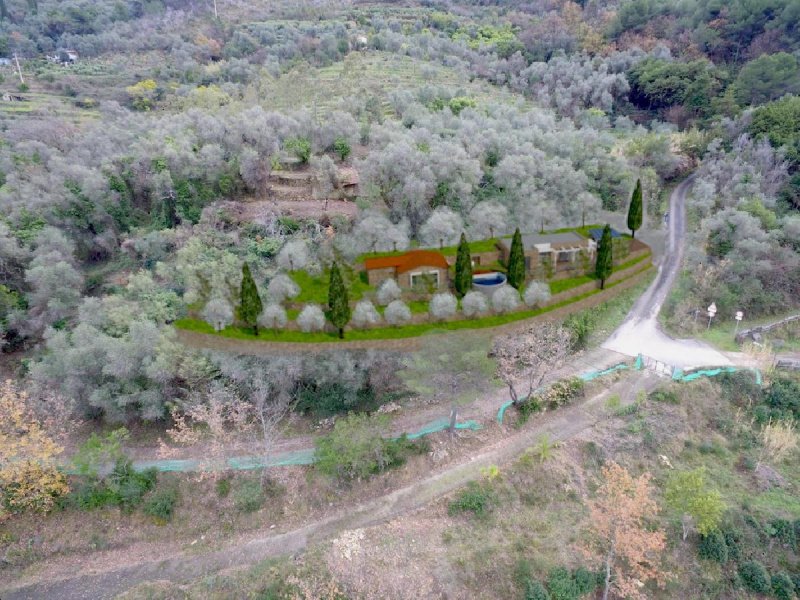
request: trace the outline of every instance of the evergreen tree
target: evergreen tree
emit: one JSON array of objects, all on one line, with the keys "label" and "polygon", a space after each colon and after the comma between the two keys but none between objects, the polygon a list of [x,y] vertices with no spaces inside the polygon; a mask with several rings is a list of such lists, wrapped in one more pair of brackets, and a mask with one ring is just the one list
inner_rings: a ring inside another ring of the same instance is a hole
[{"label": "evergreen tree", "polygon": [[632,237],[635,237],[635,231],[641,228],[643,220],[643,210],[642,189],[640,179],[637,179],[636,186],[632,195],[627,218],[627,224],[632,233]]},{"label": "evergreen tree", "polygon": [[248,262],[244,262],[242,269],[242,277],[240,298],[241,302],[239,313],[240,319],[247,325],[253,327],[256,335],[258,335],[258,325],[257,320],[263,309],[262,301],[258,292],[257,286],[251,274]]},{"label": "evergreen tree", "polygon": [[457,253],[457,257],[455,265],[455,279],[454,284],[458,297],[461,298],[471,290],[473,276],[470,249],[464,233],[462,232]]},{"label": "evergreen tree", "polygon": [[514,233],[510,250],[507,268],[507,279],[509,284],[518,290],[524,285],[525,279],[525,259],[522,238],[519,228],[517,228]]},{"label": "evergreen tree", "polygon": [[613,262],[612,249],[612,238],[610,225],[606,224],[604,228],[600,242],[598,243],[596,259],[596,276],[601,282],[601,289],[604,289],[606,279],[611,275]]},{"label": "evergreen tree", "polygon": [[344,328],[350,320],[351,314],[348,292],[341,275],[338,265],[335,263],[331,266],[328,297],[328,317],[331,323],[338,329],[339,337],[344,339]]}]

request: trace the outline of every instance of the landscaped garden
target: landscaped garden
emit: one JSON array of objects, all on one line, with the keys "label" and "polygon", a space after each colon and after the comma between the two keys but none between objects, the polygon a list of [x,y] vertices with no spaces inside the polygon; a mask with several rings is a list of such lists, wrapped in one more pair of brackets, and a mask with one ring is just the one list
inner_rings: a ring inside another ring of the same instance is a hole
[{"label": "landscaped garden", "polygon": [[[592,265],[584,248],[564,268],[552,266],[559,252],[540,259],[534,250],[524,248],[520,231],[501,240],[511,249],[505,257],[497,238],[468,242],[462,234],[461,243],[432,250],[409,250],[371,253],[358,256],[351,264],[336,262],[324,268],[306,268],[305,249],[300,245],[287,251],[282,262],[284,269],[259,289],[246,264],[243,271],[240,305],[234,308],[211,299],[202,309],[174,322],[176,328],[239,339],[281,342],[329,342],[339,340],[367,340],[415,337],[431,331],[488,328],[530,318],[579,302],[649,270],[651,254],[648,246],[620,234],[612,240],[610,232],[594,246],[588,239],[592,225],[578,229],[562,229],[552,234],[578,234],[595,260]],[[498,274],[497,285],[481,286],[480,274]],[[403,263],[407,256],[417,261],[409,267]],[[436,271],[424,265],[434,259]],[[613,267],[597,266],[602,260]],[[537,239],[550,239],[543,232]],[[370,272],[370,264],[378,266]]]}]

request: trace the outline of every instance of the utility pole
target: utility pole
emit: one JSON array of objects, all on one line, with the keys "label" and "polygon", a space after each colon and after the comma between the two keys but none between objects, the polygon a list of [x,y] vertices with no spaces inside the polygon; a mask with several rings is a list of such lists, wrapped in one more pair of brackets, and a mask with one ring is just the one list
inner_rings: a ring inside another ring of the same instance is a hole
[{"label": "utility pole", "polygon": [[17,53],[15,51],[14,53],[14,57],[16,64],[17,69],[21,84],[22,85],[26,84],[25,83],[21,70],[20,64]]}]

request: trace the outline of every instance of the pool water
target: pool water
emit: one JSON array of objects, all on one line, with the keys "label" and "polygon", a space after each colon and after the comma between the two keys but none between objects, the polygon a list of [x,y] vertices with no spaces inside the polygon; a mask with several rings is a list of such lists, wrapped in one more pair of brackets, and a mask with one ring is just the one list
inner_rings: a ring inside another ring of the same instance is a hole
[{"label": "pool water", "polygon": [[487,274],[477,275],[473,277],[473,284],[483,286],[495,286],[504,284],[506,281],[506,276],[501,273],[491,273]]}]

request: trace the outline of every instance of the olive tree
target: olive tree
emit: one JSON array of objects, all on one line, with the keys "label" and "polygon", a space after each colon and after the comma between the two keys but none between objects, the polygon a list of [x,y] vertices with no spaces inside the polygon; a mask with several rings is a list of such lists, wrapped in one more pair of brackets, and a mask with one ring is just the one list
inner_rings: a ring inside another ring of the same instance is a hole
[{"label": "olive tree", "polygon": [[317,305],[310,304],[305,306],[296,319],[298,326],[302,331],[307,333],[321,331],[324,329],[326,320],[323,310]]},{"label": "olive tree", "polygon": [[419,237],[422,244],[428,246],[451,246],[457,244],[464,229],[464,223],[460,216],[447,207],[441,207],[436,209],[425,223],[421,226]]},{"label": "olive tree", "polygon": [[527,306],[542,306],[550,300],[551,296],[550,286],[545,282],[535,281],[531,281],[528,285],[524,293],[524,301]]},{"label": "olive tree", "polygon": [[221,331],[232,324],[234,316],[233,308],[230,302],[221,296],[215,296],[206,304],[202,311],[201,315],[205,321],[213,327],[215,331]]},{"label": "olive tree", "polygon": [[279,266],[288,271],[292,271],[304,269],[309,263],[311,259],[307,242],[302,239],[295,239],[287,242],[278,253],[277,260]]},{"label": "olive tree", "polygon": [[436,293],[431,299],[429,305],[429,311],[431,316],[436,320],[445,320],[455,315],[458,303],[454,295],[449,293]]},{"label": "olive tree", "polygon": [[506,285],[496,290],[492,295],[492,306],[495,311],[499,313],[505,313],[510,312],[518,308],[520,304],[519,292],[511,286]]},{"label": "olive tree", "polygon": [[261,328],[276,330],[284,328],[287,325],[288,319],[286,311],[280,304],[274,303],[269,303],[264,308],[258,319],[258,324]]},{"label": "olive tree", "polygon": [[380,305],[386,306],[395,300],[399,300],[403,294],[401,289],[395,280],[390,278],[385,280],[378,289],[377,294],[377,300]]},{"label": "olive tree", "polygon": [[359,328],[363,328],[375,325],[380,322],[381,316],[372,303],[368,300],[365,299],[358,302],[353,310],[352,319],[352,323]]},{"label": "olive tree", "polygon": [[487,313],[489,309],[489,303],[484,293],[476,291],[471,291],[466,294],[462,300],[462,310],[465,316],[470,317],[475,317]]},{"label": "olive tree", "polygon": [[272,278],[267,286],[267,294],[271,302],[278,303],[295,298],[299,295],[300,291],[299,287],[292,278],[285,274],[279,274]]},{"label": "olive tree", "polygon": [[405,324],[410,321],[412,316],[409,307],[400,300],[394,300],[389,303],[384,312],[384,317],[389,324],[394,326]]}]

